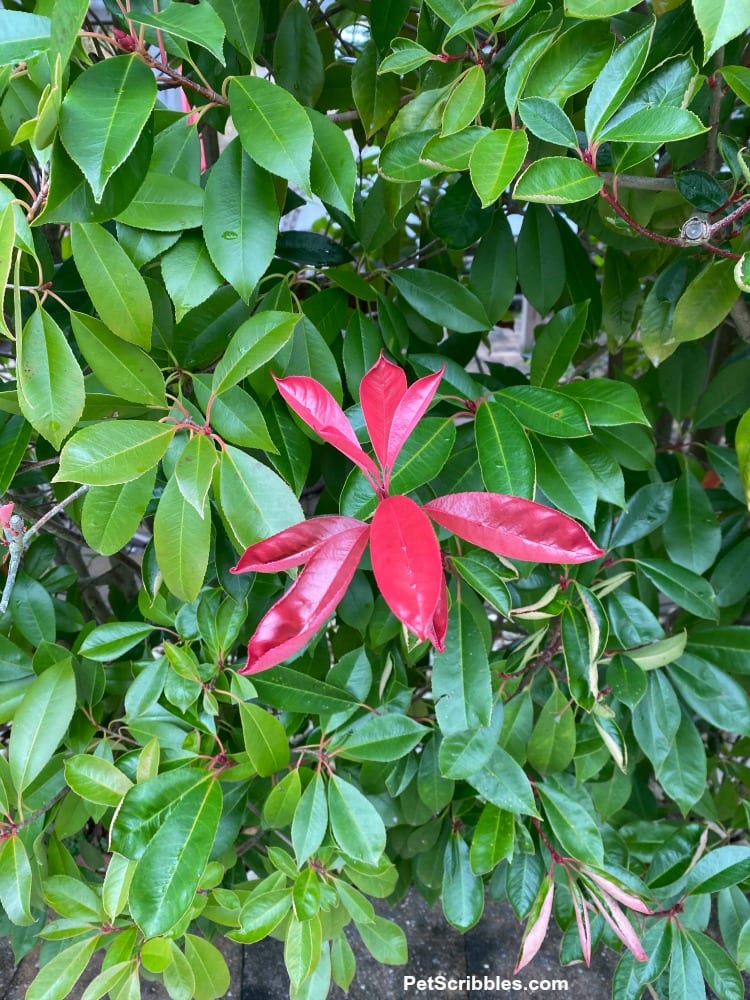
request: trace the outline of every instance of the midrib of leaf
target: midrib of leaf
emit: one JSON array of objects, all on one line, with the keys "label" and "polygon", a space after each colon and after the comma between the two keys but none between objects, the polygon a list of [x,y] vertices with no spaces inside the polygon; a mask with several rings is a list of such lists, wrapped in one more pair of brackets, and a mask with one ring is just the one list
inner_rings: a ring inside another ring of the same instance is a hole
[{"label": "midrib of leaf", "polygon": [[[111,115],[109,125],[105,134],[105,140],[101,148],[101,155],[99,165],[99,180],[103,179],[103,164],[107,154],[108,144],[115,122],[121,124],[119,113],[119,105],[125,99],[128,77],[131,73],[135,65],[135,60],[132,60],[128,65],[126,73],[122,80],[122,86],[117,95],[113,111]],[[142,125],[125,154],[125,159],[133,149],[143,127]],[[109,172],[109,177],[113,173],[115,168]],[[106,181],[102,188],[102,193],[106,185]]]}]

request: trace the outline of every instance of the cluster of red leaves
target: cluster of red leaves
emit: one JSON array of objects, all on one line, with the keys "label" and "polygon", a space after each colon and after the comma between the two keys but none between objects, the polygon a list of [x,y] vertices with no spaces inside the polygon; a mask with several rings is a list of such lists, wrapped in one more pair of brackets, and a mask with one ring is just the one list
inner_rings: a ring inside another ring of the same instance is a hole
[{"label": "cluster of red leaves", "polygon": [[377,585],[393,614],[421,640],[429,640],[438,651],[444,649],[448,606],[441,551],[431,520],[469,542],[506,558],[552,563],[579,563],[597,558],[604,553],[572,518],[527,499],[491,493],[467,492],[438,497],[421,507],[407,496],[389,494],[391,475],[402,447],[432,401],[442,377],[442,370],[408,385],[402,369],[381,356],[360,383],[360,403],[376,459],[365,453],[341,407],[321,384],[310,377],[290,376],[275,381],[288,406],[318,435],[353,461],[362,471],[379,499],[371,524],[344,516],[319,516],[293,526],[247,548],[233,572],[273,572],[304,566],[289,590],[269,610],[250,639],[245,673],[257,673],[280,663],[304,646],[331,614],[344,595],[369,541],[371,564]]}]

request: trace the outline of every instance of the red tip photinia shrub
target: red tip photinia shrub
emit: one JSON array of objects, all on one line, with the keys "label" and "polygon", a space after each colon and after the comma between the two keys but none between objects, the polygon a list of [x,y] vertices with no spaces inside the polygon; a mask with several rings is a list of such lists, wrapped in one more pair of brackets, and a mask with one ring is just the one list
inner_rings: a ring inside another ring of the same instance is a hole
[{"label": "red tip photinia shrub", "polygon": [[537,562],[582,563],[604,554],[582,527],[569,516],[523,498],[490,493],[464,492],[437,498],[421,507],[407,496],[389,494],[391,474],[404,443],[430,405],[442,377],[442,369],[408,386],[403,370],[382,356],[364,376],[360,385],[360,403],[376,459],[365,453],[341,407],[321,384],[313,378],[293,375],[275,381],[288,406],[318,435],[353,461],[362,471],[379,499],[370,524],[347,516],[319,516],[292,526],[247,548],[232,572],[274,572],[300,566],[304,567],[288,591],[267,611],[250,640],[244,673],[256,673],[281,663],[304,646],[332,613],[344,595],[369,541],[372,568],[377,585],[393,614],[421,640],[429,640],[437,650],[444,650],[448,605],[441,550],[430,519],[469,542],[501,556]]}]

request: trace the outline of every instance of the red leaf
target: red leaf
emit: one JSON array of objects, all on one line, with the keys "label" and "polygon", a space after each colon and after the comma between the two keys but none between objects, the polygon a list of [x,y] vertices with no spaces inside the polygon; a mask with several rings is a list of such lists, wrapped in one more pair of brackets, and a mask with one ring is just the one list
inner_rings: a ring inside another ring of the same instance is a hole
[{"label": "red leaf", "polygon": [[554,893],[554,882],[551,878],[546,877],[533,908],[537,911],[536,919],[531,917],[523,935],[520,954],[513,974],[517,973],[535,957],[545,938],[551,916]]},{"label": "red leaf", "polygon": [[433,618],[432,624],[427,637],[439,653],[445,650],[445,640],[448,623],[448,592],[444,581]]},{"label": "red leaf", "polygon": [[421,639],[431,639],[436,630],[433,621],[445,585],[440,548],[432,526],[420,507],[412,500],[404,496],[397,495],[383,499],[376,508],[371,527],[371,562],[377,584],[388,606],[396,616]]},{"label": "red leaf", "polygon": [[306,376],[290,376],[282,379],[275,379],[278,389],[290,408],[324,440],[335,447],[359,466],[371,480],[373,486],[380,480],[379,472],[374,462],[363,450],[356,437],[354,431],[341,408],[330,393],[318,381]]},{"label": "red leaf", "polygon": [[367,524],[358,523],[356,527],[341,531],[319,545],[292,586],[272,607],[262,619],[249,642],[247,663],[240,673],[247,674],[257,673],[279,664],[301,649],[334,611],[347,589],[367,544],[370,529]]},{"label": "red leaf", "polygon": [[435,499],[424,506],[425,512],[439,524],[468,541],[496,554],[510,558],[536,562],[559,563],[581,563],[603,556],[604,551],[595,544],[583,527],[570,517],[543,505],[518,497],[489,493],[467,492],[453,494]]},{"label": "red leaf", "polygon": [[374,366],[365,374],[360,383],[360,401],[367,429],[376,455],[383,466],[387,465],[388,445],[394,414],[408,388],[404,371],[398,366],[387,360],[382,353]]},{"label": "red leaf", "polygon": [[421,417],[429,406],[441,381],[445,365],[437,372],[419,379],[408,388],[399,403],[392,420],[385,463],[388,470],[392,470],[401,449]]},{"label": "red leaf", "polygon": [[322,543],[339,533],[358,527],[362,523],[350,517],[330,515],[316,517],[291,526],[247,548],[234,568],[229,571],[236,574],[246,572],[275,572],[303,564],[316,552]]}]

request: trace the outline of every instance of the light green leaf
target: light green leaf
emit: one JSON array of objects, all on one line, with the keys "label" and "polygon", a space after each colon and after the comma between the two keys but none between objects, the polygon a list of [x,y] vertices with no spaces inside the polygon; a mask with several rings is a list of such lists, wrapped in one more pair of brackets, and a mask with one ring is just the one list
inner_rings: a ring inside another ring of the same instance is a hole
[{"label": "light green leaf", "polygon": [[383,714],[369,717],[345,735],[341,742],[337,741],[336,745],[342,757],[358,761],[391,761],[399,759],[414,749],[427,732],[423,726],[407,716],[395,714]]},{"label": "light green leaf", "polygon": [[391,41],[391,51],[381,62],[377,71],[379,75],[389,73],[403,75],[431,60],[437,59],[435,55],[419,43],[411,39],[397,37]]},{"label": "light green leaf", "polygon": [[207,495],[211,486],[214,468],[218,460],[216,447],[211,439],[205,434],[195,434],[183,450],[175,466],[174,475],[183,498],[194,508],[201,518],[205,516]]},{"label": "light green leaf", "polygon": [[720,48],[750,27],[750,2],[746,0],[692,0],[693,10],[704,40],[706,62]]},{"label": "light green leaf", "polygon": [[133,537],[138,529],[152,495],[156,473],[156,466],[136,479],[124,484],[91,487],[84,499],[81,520],[81,528],[87,543],[91,548],[103,555],[111,555],[121,550]]},{"label": "light green leaf", "polygon": [[520,200],[550,204],[568,204],[588,199],[599,193],[603,185],[603,179],[588,165],[577,159],[556,157],[546,157],[531,164],[518,179],[513,191],[513,197]]},{"label": "light green leaf", "polygon": [[126,208],[117,215],[118,221],[133,228],[166,233],[183,229],[195,228],[201,225],[204,212],[203,192],[200,186],[173,175],[169,175],[156,171],[150,171]]},{"label": "light green leaf", "polygon": [[110,858],[102,887],[102,904],[105,912],[112,921],[125,909],[135,868],[135,862],[113,851]]},{"label": "light green leaf", "polygon": [[218,469],[218,498],[222,515],[238,541],[241,549],[303,520],[303,514],[298,502],[288,485],[273,471],[245,453],[228,445],[221,453]]},{"label": "light green leaf", "polygon": [[484,482],[487,489],[497,493],[514,495],[533,499],[536,482],[536,469],[533,451],[527,434],[521,424],[507,407],[495,402],[484,402],[478,408],[475,419],[475,430],[478,456]]},{"label": "light green leaf", "polygon": [[153,632],[153,627],[150,623],[138,622],[110,622],[96,627],[88,633],[78,649],[78,653],[90,659],[102,662],[117,659],[142,642]]},{"label": "light green leaf", "polygon": [[32,873],[27,851],[23,842],[16,833],[8,836],[0,845],[0,903],[8,919],[17,926],[27,926],[35,922],[31,910]]},{"label": "light green leaf", "polygon": [[[210,413],[211,428],[226,442],[275,454],[277,449],[270,435],[261,409],[253,397],[237,386],[225,390],[220,396],[214,398]],[[211,374],[193,376],[193,385],[196,397],[202,409],[206,411],[211,392]]]},{"label": "light green leaf", "polygon": [[83,313],[71,312],[71,325],[82,355],[98,380],[117,397],[133,402],[165,408],[166,404],[164,378],[158,366],[145,351],[113,334],[104,323],[94,317]]},{"label": "light green leaf", "polygon": [[8,749],[8,758],[10,774],[17,791],[22,792],[42,770],[52,757],[57,747],[67,732],[76,704],[76,684],[70,658],[66,658],[50,667],[34,680],[28,688],[14,716]]},{"label": "light green leaf", "polygon": [[326,116],[310,108],[305,109],[313,129],[313,146],[311,164],[311,189],[323,202],[341,210],[353,219],[353,199],[357,181],[357,168],[350,144],[344,132]]},{"label": "light green leaf", "polygon": [[227,995],[230,987],[231,977],[225,958],[216,946],[204,938],[193,934],[185,934],[185,955],[190,964],[195,980],[194,994],[195,1000],[210,1000]]},{"label": "light green leaf", "polygon": [[730,260],[720,260],[706,266],[690,283],[678,302],[675,308],[670,341],[684,342],[698,339],[713,331],[722,323],[739,297],[740,291],[734,280],[734,263]]},{"label": "light green leaf", "polygon": [[375,959],[382,964],[395,965],[403,965],[408,961],[406,936],[398,925],[391,921],[376,915],[370,923],[357,923],[357,929],[366,948]]},{"label": "light green leaf", "polygon": [[213,265],[205,241],[192,236],[184,236],[162,255],[161,264],[165,285],[175,308],[175,320],[178,324],[185,314],[208,298],[222,283],[222,277]]},{"label": "light green leaf", "polygon": [[478,298],[464,286],[446,275],[424,269],[398,269],[391,273],[392,280],[399,292],[409,304],[427,319],[458,333],[486,331],[491,325]]},{"label": "light green leaf", "polygon": [[531,97],[520,101],[518,109],[524,123],[531,132],[543,141],[576,149],[579,145],[576,132],[570,120],[563,110],[554,102],[545,98]]},{"label": "light green leaf", "polygon": [[471,153],[469,161],[469,167],[472,183],[480,198],[483,207],[487,207],[497,199],[516,175],[524,160],[528,149],[528,138],[522,130],[498,129],[490,132],[478,140]]},{"label": "light green leaf", "polygon": [[151,300],[144,280],[114,237],[102,226],[95,224],[72,223],[71,236],[76,265],[93,304],[106,326],[124,340],[148,350],[150,346],[153,315]]},{"label": "light green leaf", "polygon": [[252,59],[258,39],[258,31],[261,21],[260,0],[210,0],[212,6],[220,16],[225,26],[227,39],[234,48],[247,58]]},{"label": "light green leaf", "polygon": [[478,874],[490,873],[503,860],[509,860],[513,855],[515,839],[515,818],[512,813],[503,810],[488,801],[484,807],[475,828],[470,851],[471,870]]},{"label": "light green leaf", "polygon": [[0,12],[0,65],[9,66],[29,59],[48,48],[50,44],[51,23],[50,18],[18,10],[6,9]]},{"label": "light green leaf", "polygon": [[452,91],[443,110],[441,135],[445,136],[455,133],[472,124],[481,111],[485,98],[485,70],[483,66],[477,65],[465,71]]},{"label": "light green leaf", "polygon": [[245,748],[252,765],[261,776],[267,777],[284,768],[288,764],[290,751],[287,737],[283,726],[277,718],[259,706],[251,703],[240,702],[238,706],[239,710]]},{"label": "light green leaf", "polygon": [[265,311],[254,315],[240,326],[232,337],[214,371],[212,391],[215,395],[236,384],[272,359],[290,338],[300,318],[298,314],[276,311]]},{"label": "light green leaf", "polygon": [[385,848],[386,834],[383,822],[378,812],[365,796],[353,785],[334,774],[330,779],[328,785],[328,810],[332,833],[342,851],[352,859],[373,865],[377,864]]},{"label": "light green leaf", "polygon": [[562,106],[569,97],[581,91],[594,82],[608,60],[614,44],[614,38],[607,23],[602,21],[594,24],[578,23],[562,32],[536,61],[530,73],[525,91],[525,97],[537,96],[547,98]]},{"label": "light green leaf", "polygon": [[225,29],[221,18],[208,3],[204,1],[193,5],[172,2],[163,7],[158,14],[143,13],[136,9],[129,12],[129,19],[136,23],[152,27],[169,35],[195,44],[209,51],[221,64],[225,65],[223,52]]},{"label": "light green leaf", "polygon": [[232,77],[229,89],[230,109],[243,146],[253,160],[265,169],[296,184],[306,193],[310,194],[310,165],[313,147],[313,129],[303,107],[285,90],[267,80],[257,77]]},{"label": "light green leaf", "polygon": [[603,128],[599,134],[599,141],[620,142],[658,143],[676,141],[694,136],[705,132],[706,128],[698,117],[693,113],[684,109],[673,107],[646,107],[625,118],[620,117],[612,124]]},{"label": "light green leaf", "polygon": [[245,152],[239,140],[235,140],[226,148],[210,171],[206,187],[203,229],[208,251],[215,266],[245,300],[249,299],[274,256],[280,214],[272,177]]},{"label": "light green leaf", "polygon": [[65,761],[65,778],[70,788],[84,800],[109,807],[117,807],[125,795],[133,785],[132,781],[113,764],[108,761],[89,754],[78,754]]},{"label": "light green leaf", "polygon": [[585,127],[589,142],[595,141],[599,131],[620,107],[635,84],[644,66],[649,50],[654,29],[651,25],[645,29],[631,36],[621,45],[617,47],[593,84],[585,109]]},{"label": "light green leaf", "polygon": [[167,483],[159,502],[154,520],[154,544],[157,561],[167,588],[178,598],[190,604],[194,601],[203,583],[208,563],[211,535],[211,519],[200,515],[183,497],[176,478],[172,477]]},{"label": "light green leaf", "polygon": [[586,437],[591,431],[583,409],[578,402],[565,396],[561,391],[532,386],[518,385],[494,393],[494,401],[510,411],[523,426],[536,433],[547,436],[565,438]]},{"label": "light green leaf", "polygon": [[82,941],[78,941],[65,948],[44,965],[26,992],[26,1000],[66,1000],[75,984],[83,973],[99,943],[99,935],[95,935]]},{"label": "light green leaf", "polygon": [[21,411],[31,425],[57,449],[80,419],[84,409],[85,393],[83,375],[62,330],[45,310],[39,306],[32,314],[25,325],[18,341],[18,400]]},{"label": "light green leaf", "polygon": [[95,63],[78,76],[67,92],[60,111],[60,136],[67,152],[80,168],[90,185],[97,203],[101,202],[104,190],[111,176],[132,151],[153,109],[157,94],[156,80],[152,72],[137,55],[120,55]]},{"label": "light green leaf", "polygon": [[622,12],[630,8],[633,4],[625,0],[565,0],[565,12],[569,17],[592,18],[606,18]]},{"label": "light green leaf", "polygon": [[129,420],[94,424],[83,428],[70,438],[62,450],[59,469],[54,479],[60,481],[82,482],[93,486],[106,486],[124,483],[138,478],[155,467],[164,455],[175,432],[174,426],[145,421]]}]

